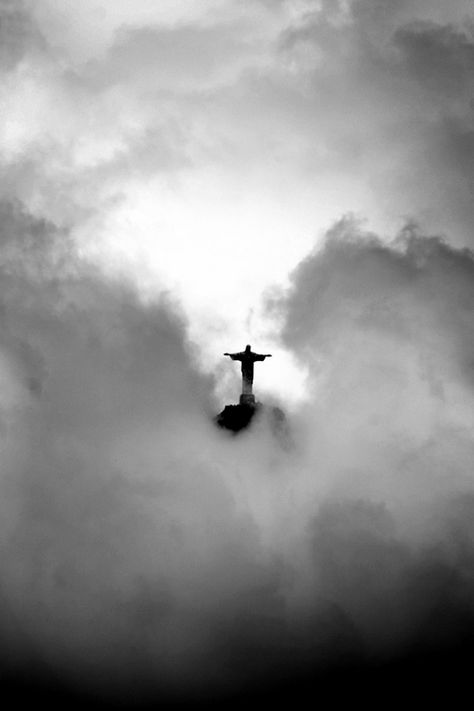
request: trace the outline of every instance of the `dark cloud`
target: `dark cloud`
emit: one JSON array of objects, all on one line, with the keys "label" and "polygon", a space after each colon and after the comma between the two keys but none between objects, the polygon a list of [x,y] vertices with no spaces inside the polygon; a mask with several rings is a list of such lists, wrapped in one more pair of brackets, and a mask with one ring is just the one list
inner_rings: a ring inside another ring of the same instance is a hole
[{"label": "dark cloud", "polygon": [[[329,233],[323,250],[317,250],[300,265],[293,276],[297,287],[288,304],[285,339],[301,354],[318,352],[328,357],[350,338],[377,339],[384,334],[388,351],[394,342],[413,346],[415,359],[427,353],[444,368],[447,362],[454,377],[462,378],[462,385],[472,381],[471,355],[473,348],[471,323],[474,300],[474,259],[471,251],[454,249],[440,237],[426,237],[413,225],[407,226],[391,244],[384,243],[375,235],[366,231],[350,217],[339,222]],[[348,351],[341,357],[350,359],[354,353]],[[400,368],[405,367],[406,361],[401,359]]]},{"label": "dark cloud", "polygon": [[104,279],[72,257],[69,239],[46,223],[38,223],[17,206],[2,205],[3,264],[1,294],[1,379],[3,386],[1,413],[2,463],[2,620],[16,619],[20,631],[8,630],[3,645],[4,663],[18,646],[20,662],[32,656],[37,661],[100,678],[108,668],[127,667],[126,679],[151,676],[154,657],[160,670],[167,665],[166,656],[176,654],[181,661],[171,662],[170,675],[196,655],[205,643],[206,606],[211,605],[217,580],[228,556],[233,558],[233,570],[219,586],[221,600],[230,602],[259,574],[259,554],[251,527],[238,517],[230,492],[215,474],[205,448],[220,446],[210,420],[209,381],[195,373],[184,345],[181,318],[168,305],[144,307],[132,291]]},{"label": "dark cloud", "polygon": [[471,26],[460,28],[449,25],[438,25],[434,23],[420,22],[402,27],[395,32],[394,39],[396,45],[402,50],[408,71],[415,80],[419,82],[420,87],[433,93],[436,102],[441,102],[444,97],[454,100],[471,99],[474,87],[473,73],[474,65],[474,39]]},{"label": "dark cloud", "polygon": [[25,55],[39,53],[46,47],[41,34],[29,14],[25,3],[21,0],[3,0],[0,4],[0,71],[11,71],[21,60]]}]

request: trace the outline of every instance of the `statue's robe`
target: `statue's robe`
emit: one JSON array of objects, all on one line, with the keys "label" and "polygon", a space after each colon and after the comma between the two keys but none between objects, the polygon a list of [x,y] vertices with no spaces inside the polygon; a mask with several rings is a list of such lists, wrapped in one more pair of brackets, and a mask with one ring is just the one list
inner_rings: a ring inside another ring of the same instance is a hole
[{"label": "statue's robe", "polygon": [[254,374],[254,362],[259,361],[264,361],[267,356],[255,353],[251,351],[243,351],[233,354],[229,354],[232,360],[236,360],[241,361],[241,369],[243,382],[242,393],[245,394],[252,394],[252,389]]}]

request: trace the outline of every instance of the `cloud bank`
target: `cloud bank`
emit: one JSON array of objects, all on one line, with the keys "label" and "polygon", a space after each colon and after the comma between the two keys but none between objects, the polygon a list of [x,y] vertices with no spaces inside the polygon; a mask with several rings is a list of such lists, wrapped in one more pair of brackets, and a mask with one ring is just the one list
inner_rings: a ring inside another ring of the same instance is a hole
[{"label": "cloud bank", "polygon": [[[113,698],[154,699],[163,692],[187,699],[276,687],[346,666],[362,671],[380,663],[472,647],[473,516],[473,415],[472,90],[473,41],[469,2],[222,2],[166,2],[0,2],[1,31],[0,206],[0,464],[0,602],[1,664],[6,674],[32,674]],[[213,427],[218,393],[231,397],[233,384],[216,365],[220,352],[236,347],[255,338],[276,357],[258,373],[268,403],[294,396],[287,409],[292,447],[280,442],[264,417],[235,439]]]},{"label": "cloud bank", "polygon": [[408,227],[389,246],[348,218],[334,226],[323,245],[294,272],[290,293],[268,305],[286,318],[283,337],[311,372],[311,396],[290,419],[293,447],[284,447],[263,419],[237,440],[213,427],[210,380],[198,373],[181,317],[172,304],[144,305],[132,291],[72,257],[68,237],[14,205],[3,205],[2,324],[2,607],[3,664],[8,669],[39,669],[95,693],[146,695],[160,693],[232,693],[278,678],[291,679],[348,659],[357,664],[457,642],[471,629],[473,576],[472,385],[471,348],[474,256]]},{"label": "cloud bank", "polygon": [[[407,219],[420,222],[427,233],[444,234],[457,246],[472,246],[472,7],[463,0],[450,3],[359,0],[352,2],[208,2],[151,4],[146,0],[130,3],[92,0],[82,3],[45,1],[2,3],[3,28],[1,149],[4,197],[21,199],[31,213],[69,229],[81,252],[99,261],[104,269],[128,275],[149,296],[170,287],[189,313],[192,336],[203,353],[202,363],[218,361],[211,355],[233,347],[228,341],[246,339],[250,327],[253,338],[266,339],[266,322],[258,317],[257,301],[270,284],[283,282],[313,244],[343,214],[354,212],[367,218],[372,229],[385,237],[397,232]],[[278,390],[278,377],[271,363],[271,389]]]}]

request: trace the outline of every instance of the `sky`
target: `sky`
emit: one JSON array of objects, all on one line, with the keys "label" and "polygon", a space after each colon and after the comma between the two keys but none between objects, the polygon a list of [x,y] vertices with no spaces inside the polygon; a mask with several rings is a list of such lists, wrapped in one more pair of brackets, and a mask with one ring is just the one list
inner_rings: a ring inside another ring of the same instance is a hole
[{"label": "sky", "polygon": [[[339,654],[384,656],[432,639],[432,620],[445,613],[447,640],[473,615],[474,293],[474,13],[468,0],[190,0],[4,0],[0,1],[0,382],[3,394],[0,405],[0,622],[6,666],[33,663],[86,687],[147,687],[230,688],[289,665],[303,667]],[[287,416],[287,437],[265,416],[236,439],[214,428],[212,417],[240,394],[240,372],[223,354],[247,345],[274,356],[256,367],[255,390],[262,402],[282,408]]]},{"label": "sky", "polygon": [[[248,341],[264,352],[273,348],[277,357],[259,370],[261,386],[293,402],[304,397],[306,375],[292,353],[283,347],[263,305],[267,291],[287,287],[290,272],[339,217],[353,212],[389,241],[411,219],[461,245],[469,245],[472,232],[472,51],[468,2],[352,2],[196,0],[189,2],[41,0],[37,2],[3,2],[4,64],[0,142],[7,179],[4,194],[20,198],[33,214],[69,231],[81,255],[132,281],[145,299],[169,290],[183,307],[201,368],[210,371],[222,365],[222,351],[241,349]],[[218,397],[229,396],[229,390],[217,389]]]}]

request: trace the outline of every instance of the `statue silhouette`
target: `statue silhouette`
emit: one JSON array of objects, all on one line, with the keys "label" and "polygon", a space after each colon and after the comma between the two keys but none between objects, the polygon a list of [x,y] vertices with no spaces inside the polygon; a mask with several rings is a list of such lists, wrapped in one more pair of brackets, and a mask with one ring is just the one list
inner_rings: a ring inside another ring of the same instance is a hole
[{"label": "statue silhouette", "polygon": [[228,356],[233,360],[241,361],[242,383],[242,394],[241,401],[247,397],[251,400],[254,400],[252,392],[254,373],[254,362],[259,361],[263,361],[268,357],[272,357],[271,354],[259,354],[252,352],[250,345],[247,345],[244,351],[236,353],[224,353],[224,355]]}]

